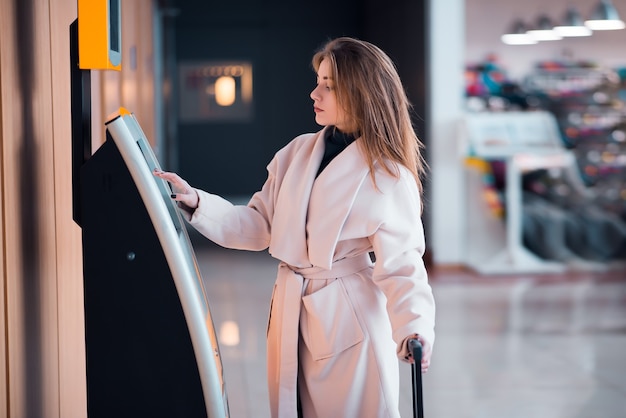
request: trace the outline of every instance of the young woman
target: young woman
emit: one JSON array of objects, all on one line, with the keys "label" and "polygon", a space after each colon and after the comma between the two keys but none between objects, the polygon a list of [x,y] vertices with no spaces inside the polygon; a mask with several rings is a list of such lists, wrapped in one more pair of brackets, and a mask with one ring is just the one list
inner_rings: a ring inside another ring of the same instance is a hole
[{"label": "young woman", "polygon": [[268,379],[272,417],[399,417],[399,358],[411,362],[407,347],[409,337],[417,336],[425,348],[421,368],[424,373],[429,367],[434,335],[435,304],[422,259],[425,245],[421,216],[421,179],[425,167],[420,152],[421,145],[411,125],[408,100],[393,63],[385,53],[372,44],[352,38],[338,38],[327,43],[313,58],[313,66],[317,74],[317,85],[311,94],[316,122],[324,127],[320,132],[298,136],[276,154],[268,166],[268,179],[246,206],[235,206],[220,197],[194,188],[174,173],[158,172],[154,174],[172,183],[173,197],[183,209],[186,219],[205,236],[224,247],[259,251],[269,248],[269,253],[280,261],[272,299],[267,333]]}]

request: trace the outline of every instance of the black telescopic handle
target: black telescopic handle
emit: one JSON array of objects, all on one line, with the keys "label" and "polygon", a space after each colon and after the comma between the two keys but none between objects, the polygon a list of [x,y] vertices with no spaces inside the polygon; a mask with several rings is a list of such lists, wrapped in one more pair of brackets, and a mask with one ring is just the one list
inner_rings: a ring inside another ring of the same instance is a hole
[{"label": "black telescopic handle", "polygon": [[423,418],[423,407],[422,384],[421,362],[423,349],[419,339],[413,338],[408,341],[408,347],[414,360],[414,363],[411,368],[412,374],[413,396],[413,418]]}]

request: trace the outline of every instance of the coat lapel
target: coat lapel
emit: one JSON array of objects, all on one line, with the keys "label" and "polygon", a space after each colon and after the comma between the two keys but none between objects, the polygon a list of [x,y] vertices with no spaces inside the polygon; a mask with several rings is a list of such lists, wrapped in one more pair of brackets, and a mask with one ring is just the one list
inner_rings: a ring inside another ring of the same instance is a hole
[{"label": "coat lapel", "polygon": [[272,256],[296,267],[307,267],[314,266],[330,269],[333,261],[333,257],[340,233],[363,181],[368,177],[369,169],[358,146],[358,138],[329,163],[316,180],[316,175],[324,153],[324,129],[316,134],[295,152],[287,170],[280,184],[273,217],[269,251]]},{"label": "coat lapel", "polygon": [[310,262],[315,266],[330,269],[333,261],[333,257],[340,233],[353,205],[359,189],[369,174],[369,169],[360,151],[357,139],[336,157],[331,162],[320,175],[315,182],[310,198],[307,227],[308,235],[308,253]]},{"label": "coat lapel", "polygon": [[269,251],[274,257],[296,267],[310,267],[311,263],[308,258],[306,231],[307,214],[311,191],[324,151],[323,129],[304,143],[295,153],[291,161],[285,161],[289,166],[282,180],[278,179],[280,183],[280,189],[278,193],[273,217]]}]

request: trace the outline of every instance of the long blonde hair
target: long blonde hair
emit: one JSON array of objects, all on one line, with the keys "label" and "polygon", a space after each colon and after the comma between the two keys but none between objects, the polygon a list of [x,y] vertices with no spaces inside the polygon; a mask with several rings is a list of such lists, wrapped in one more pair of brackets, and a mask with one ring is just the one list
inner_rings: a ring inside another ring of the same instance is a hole
[{"label": "long blonde hair", "polygon": [[312,64],[316,72],[322,60],[326,59],[330,64],[338,105],[342,107],[353,121],[361,138],[360,145],[370,170],[370,174],[375,185],[374,165],[377,160],[382,164],[385,171],[396,177],[400,176],[397,164],[404,165],[413,173],[421,194],[423,190],[421,179],[426,170],[426,164],[421,153],[423,144],[416,135],[411,122],[410,113],[411,107],[393,61],[381,49],[370,43],[349,37],[342,37],[330,41],[313,56]]}]

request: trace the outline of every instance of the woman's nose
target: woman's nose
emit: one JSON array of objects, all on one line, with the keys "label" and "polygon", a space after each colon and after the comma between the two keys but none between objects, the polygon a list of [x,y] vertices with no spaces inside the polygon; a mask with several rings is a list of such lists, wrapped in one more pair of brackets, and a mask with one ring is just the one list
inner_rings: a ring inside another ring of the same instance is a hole
[{"label": "woman's nose", "polygon": [[318,89],[319,86],[317,86],[311,91],[310,95],[311,99],[315,101],[316,100],[319,98]]}]

